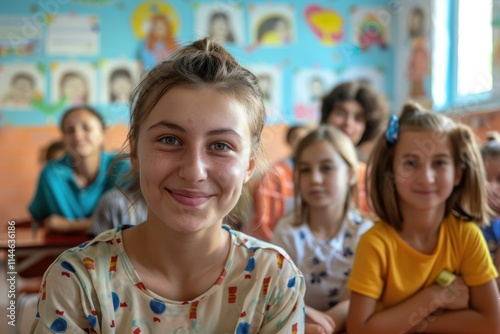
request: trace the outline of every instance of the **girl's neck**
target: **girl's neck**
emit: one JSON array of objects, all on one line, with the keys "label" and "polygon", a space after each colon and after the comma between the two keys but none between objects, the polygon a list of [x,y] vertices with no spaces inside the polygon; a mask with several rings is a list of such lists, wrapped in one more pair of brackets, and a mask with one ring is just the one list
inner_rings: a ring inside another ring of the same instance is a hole
[{"label": "girl's neck", "polygon": [[169,228],[161,222],[155,222],[148,217],[148,221],[132,229],[124,231],[124,248],[136,271],[148,289],[166,298],[173,300],[192,300],[208,290],[219,278],[227,260],[230,248],[230,234],[217,224],[205,230],[195,234],[179,233]]},{"label": "girl's neck", "polygon": [[432,254],[437,244],[441,224],[444,218],[444,204],[443,206],[434,210],[424,211],[415,209],[411,210],[407,208],[402,210],[403,225],[399,234],[403,240],[409,244],[413,248],[425,254]]},{"label": "girl's neck", "polygon": [[99,172],[101,160],[101,156],[100,151],[95,154],[90,155],[86,157],[80,157],[76,158],[72,157],[73,166],[75,173],[77,183],[80,187],[84,188],[94,182]]},{"label": "girl's neck", "polygon": [[307,222],[311,231],[317,238],[325,240],[330,240],[335,237],[338,233],[342,225],[344,218],[343,206],[337,205],[331,205],[324,208],[309,208],[308,218]]}]

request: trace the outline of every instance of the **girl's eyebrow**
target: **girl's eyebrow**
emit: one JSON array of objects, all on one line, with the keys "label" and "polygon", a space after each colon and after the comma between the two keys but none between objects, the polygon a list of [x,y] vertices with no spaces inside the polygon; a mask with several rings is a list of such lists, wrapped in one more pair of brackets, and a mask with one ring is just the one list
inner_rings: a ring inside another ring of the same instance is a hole
[{"label": "girl's eyebrow", "polygon": [[[177,124],[165,121],[160,121],[150,126],[147,130],[149,131],[156,128],[166,127],[172,130],[176,130],[183,133],[187,133],[185,129]],[[220,128],[222,129],[217,129],[209,131],[207,134],[209,136],[227,134],[231,135],[236,136],[239,138],[243,137],[233,129],[231,128]]]},{"label": "girl's eyebrow", "polygon": [[149,131],[153,129],[162,127],[166,127],[170,129],[179,131],[183,133],[186,133],[185,129],[180,126],[176,124],[165,121],[160,121],[150,126],[147,130]]},{"label": "girl's eyebrow", "polygon": [[[331,158],[325,158],[327,159],[323,159],[318,162],[320,163],[332,163],[335,161]],[[297,163],[300,164],[298,165],[305,164],[309,165],[311,163],[302,161]]]},{"label": "girl's eyebrow", "polygon": [[434,154],[434,158],[441,158],[448,159],[452,159],[452,156],[448,153],[439,153],[435,155]]},{"label": "girl's eyebrow", "polygon": [[401,158],[409,159],[413,158],[414,159],[419,159],[419,156],[417,154],[409,153],[405,153],[407,154],[403,154],[402,153]]}]

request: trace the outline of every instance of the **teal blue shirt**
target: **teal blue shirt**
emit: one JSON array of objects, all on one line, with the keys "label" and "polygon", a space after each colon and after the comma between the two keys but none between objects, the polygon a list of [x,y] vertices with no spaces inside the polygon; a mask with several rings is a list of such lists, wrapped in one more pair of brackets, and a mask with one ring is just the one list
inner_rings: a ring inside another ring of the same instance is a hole
[{"label": "teal blue shirt", "polygon": [[42,171],[39,179],[37,189],[33,200],[28,209],[35,220],[41,221],[52,214],[58,214],[70,220],[83,219],[91,216],[102,194],[116,185],[130,169],[130,161],[120,161],[111,168],[112,163],[117,155],[103,151],[101,154],[101,161],[97,177],[94,182],[82,189],[76,182],[70,154],[66,155],[61,159],[49,162]]}]

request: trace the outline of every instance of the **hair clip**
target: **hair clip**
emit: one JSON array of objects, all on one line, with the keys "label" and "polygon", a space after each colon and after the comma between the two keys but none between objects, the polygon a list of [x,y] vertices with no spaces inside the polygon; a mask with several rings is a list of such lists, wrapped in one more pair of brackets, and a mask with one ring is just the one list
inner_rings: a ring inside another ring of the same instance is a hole
[{"label": "hair clip", "polygon": [[399,133],[399,121],[397,116],[395,115],[390,115],[388,125],[386,131],[386,138],[388,142],[388,143],[393,144],[397,142]]}]

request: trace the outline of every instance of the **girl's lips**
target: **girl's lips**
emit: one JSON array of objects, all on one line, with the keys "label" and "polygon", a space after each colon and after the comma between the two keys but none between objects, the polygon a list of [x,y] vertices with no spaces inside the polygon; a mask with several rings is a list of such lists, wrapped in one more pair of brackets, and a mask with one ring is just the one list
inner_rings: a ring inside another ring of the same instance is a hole
[{"label": "girl's lips", "polygon": [[414,190],[415,193],[421,195],[430,195],[434,193],[434,191],[428,190]]},{"label": "girl's lips", "polygon": [[324,194],[324,191],[320,190],[311,190],[310,192],[309,190],[309,195],[314,196],[319,196]]},{"label": "girl's lips", "polygon": [[167,189],[168,192],[175,201],[182,205],[194,207],[199,206],[203,204],[209,200],[212,196],[212,195],[200,192],[193,192],[181,190],[171,190]]}]

